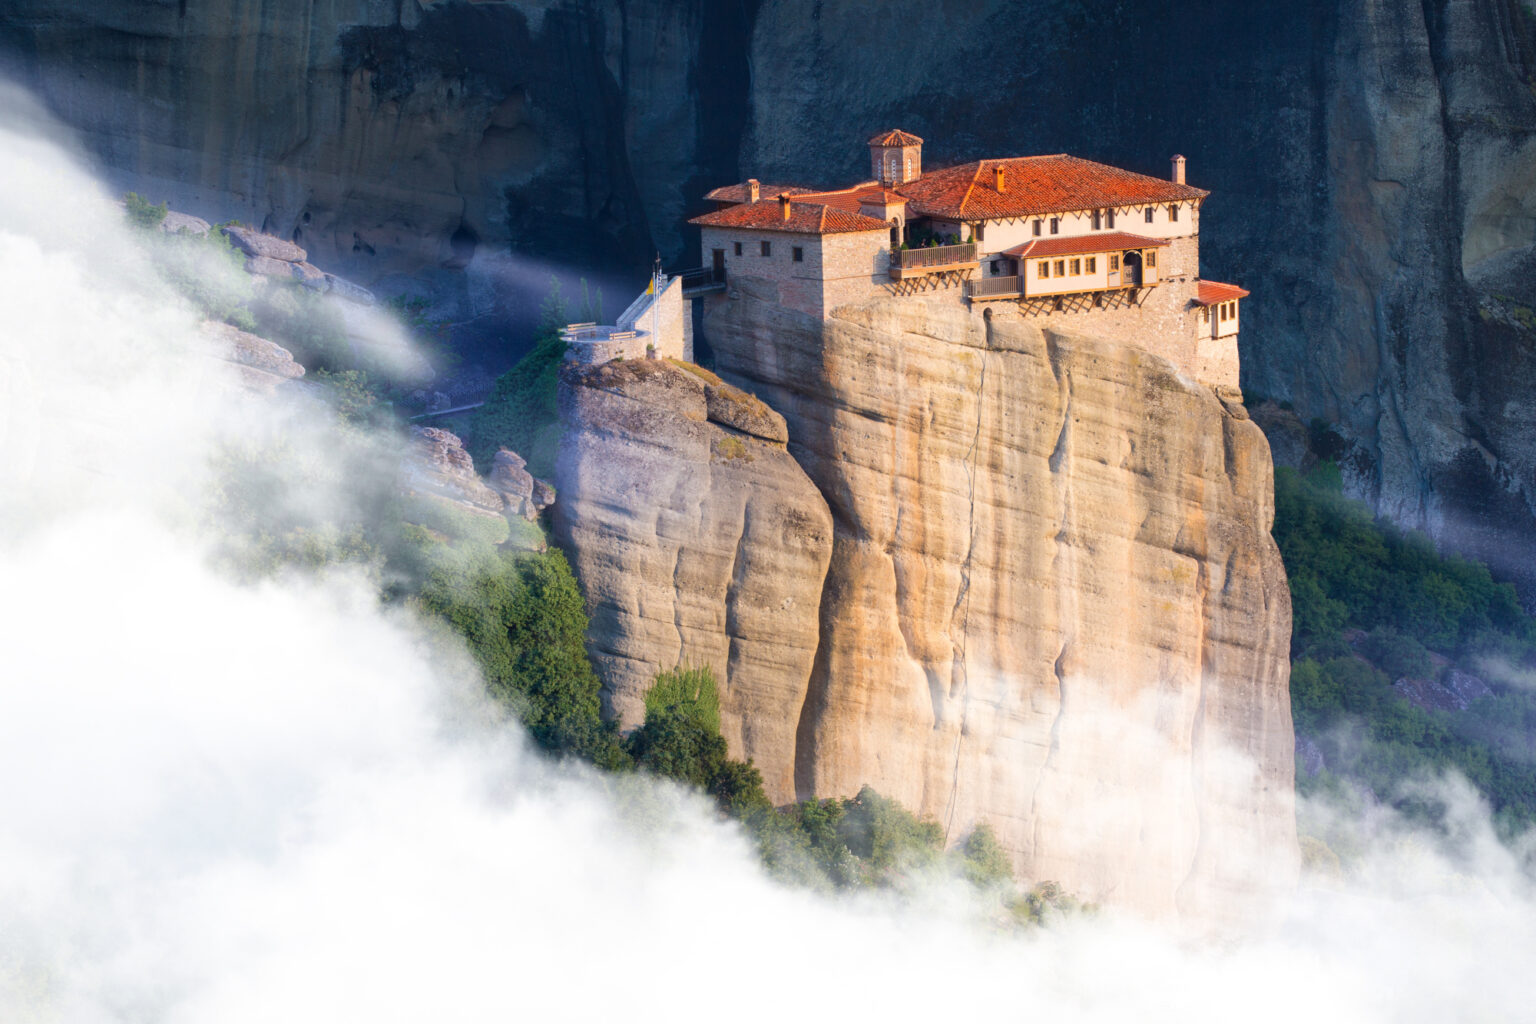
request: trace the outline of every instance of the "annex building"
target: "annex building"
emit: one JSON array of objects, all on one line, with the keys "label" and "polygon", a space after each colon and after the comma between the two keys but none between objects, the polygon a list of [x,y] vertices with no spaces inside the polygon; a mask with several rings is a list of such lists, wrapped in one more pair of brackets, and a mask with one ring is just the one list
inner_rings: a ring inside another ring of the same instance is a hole
[{"label": "annex building", "polygon": [[921,138],[895,129],[869,139],[870,179],[829,192],[788,184],[765,185],[755,179],[715,189],[706,196],[716,209],[691,221],[701,229],[704,280],[716,292],[708,301],[729,301],[729,281],[745,277],[774,285],[780,304],[821,319],[840,306],[883,295],[917,301],[944,301],[1057,323],[1149,349],[1210,386],[1237,387],[1239,310],[1244,288],[1199,279],[1199,212],[1208,192],[1185,183],[1185,158],[1176,155],[1166,180],[1063,154],[980,160],[925,173]]}]

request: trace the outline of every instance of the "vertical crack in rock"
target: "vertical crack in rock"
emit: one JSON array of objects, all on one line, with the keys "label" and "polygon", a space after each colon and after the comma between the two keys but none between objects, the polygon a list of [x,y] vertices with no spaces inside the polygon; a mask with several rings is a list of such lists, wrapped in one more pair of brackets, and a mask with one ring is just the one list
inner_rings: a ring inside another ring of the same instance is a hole
[{"label": "vertical crack in rock", "polygon": [[951,621],[960,616],[960,629],[949,697],[953,700],[957,696],[955,680],[958,676],[958,693],[960,707],[960,719],[956,733],[952,783],[946,805],[944,832],[946,843],[950,835],[960,775],[962,749],[966,732],[969,703],[969,679],[968,646],[971,598],[971,573],[976,543],[976,485],[977,465],[986,404],[985,398],[987,359],[991,343],[991,319],[989,315],[985,320],[987,344],[981,352],[976,394],[976,424],[966,458],[968,520],[966,553],[960,567],[960,587]]}]

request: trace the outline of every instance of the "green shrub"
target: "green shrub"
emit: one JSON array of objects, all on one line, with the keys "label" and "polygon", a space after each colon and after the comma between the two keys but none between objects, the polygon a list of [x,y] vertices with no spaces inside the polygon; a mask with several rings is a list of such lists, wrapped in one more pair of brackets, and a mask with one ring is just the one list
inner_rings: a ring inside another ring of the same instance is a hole
[{"label": "green shrub", "polygon": [[504,542],[509,536],[509,522],[501,515],[470,512],[454,502],[436,495],[417,493],[402,498],[402,517],[406,522],[424,527],[450,541],[462,542],[494,548]]},{"label": "green shrub", "polygon": [[708,667],[678,668],[658,674],[652,686],[645,694],[644,701],[647,716],[675,711],[694,721],[704,729],[713,732],[718,732],[720,727],[718,687],[712,671]]},{"label": "green shrub", "polygon": [[1429,653],[1421,643],[1411,637],[1402,635],[1390,627],[1380,626],[1370,632],[1361,645],[1361,651],[1394,680],[1405,677],[1419,679],[1431,678],[1433,674],[1433,664]]},{"label": "green shrub", "polygon": [[[1374,519],[1366,506],[1343,497],[1336,467],[1325,463],[1304,478],[1288,468],[1276,469],[1274,534],[1290,577],[1293,613],[1291,696],[1296,731],[1318,744],[1328,769],[1318,776],[1297,776],[1302,792],[1335,792],[1357,785],[1413,814],[1434,816],[1439,810],[1401,795],[1401,783],[1417,776],[1455,769],[1483,791],[1506,829],[1536,821],[1536,771],[1528,752],[1536,747],[1536,692],[1494,681],[1494,694],[1461,713],[1429,712],[1412,705],[1391,686],[1397,677],[1434,678],[1433,651],[1476,669],[1484,658],[1530,666],[1536,626],[1520,607],[1512,586],[1495,583],[1485,566],[1438,554],[1428,539]],[[1359,651],[1385,672],[1362,660],[1343,640],[1344,630],[1368,631]],[[1325,443],[1338,437],[1320,421],[1311,431]]]},{"label": "green shrub", "polygon": [[507,447],[519,453],[527,462],[528,471],[538,477],[551,478],[560,434],[557,399],[559,371],[567,346],[560,333],[566,322],[566,313],[557,281],[553,281],[544,305],[533,347],[513,368],[497,379],[487,400],[471,417],[468,448],[477,467],[487,472],[498,448]]},{"label": "green shrub", "polygon": [[978,824],[961,846],[961,869],[965,878],[979,888],[994,888],[1011,883],[1013,879],[1011,862],[989,824],[983,822]]},{"label": "green shrub", "polygon": [[423,606],[439,615],[464,637],[483,670],[490,693],[521,718],[535,742],[548,752],[578,756],[606,768],[622,767],[628,762],[619,746],[616,730],[600,716],[600,685],[584,650],[588,622],[582,597],[565,557],[558,552],[516,555],[499,551],[478,551],[458,561],[446,561],[435,568],[420,593]]},{"label": "green shrub", "polygon": [[722,810],[741,819],[770,808],[762,787],[761,775],[752,763],[729,760],[726,742],[720,733],[718,688],[710,668],[680,669],[660,673],[645,696],[645,722],[627,738],[624,746],[638,768],[687,784],[712,795]]},{"label": "green shrub", "polygon": [[134,192],[129,192],[124,197],[127,218],[133,226],[147,230],[157,229],[163,223],[168,214],[168,204],[163,201],[157,206]]},{"label": "green shrub", "polygon": [[895,801],[866,786],[844,806],[844,815],[839,824],[838,834],[849,850],[865,864],[867,870],[880,874],[929,866],[937,860],[943,845],[943,831],[936,822],[919,819]]}]

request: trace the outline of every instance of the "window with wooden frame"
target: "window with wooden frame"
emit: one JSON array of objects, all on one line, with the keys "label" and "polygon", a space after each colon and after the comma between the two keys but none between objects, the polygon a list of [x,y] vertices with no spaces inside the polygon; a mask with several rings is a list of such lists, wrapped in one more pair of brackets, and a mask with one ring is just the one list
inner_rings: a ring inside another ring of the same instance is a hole
[{"label": "window with wooden frame", "polygon": [[1039,219],[1033,220],[1033,233],[1036,237],[1042,235],[1043,224],[1043,220]]},{"label": "window with wooden frame", "polygon": [[795,262],[803,262],[804,256],[804,252],[803,247],[792,247],[792,260]]},{"label": "window with wooden frame", "polygon": [[1037,265],[1037,276],[1041,279],[1046,279],[1050,277],[1050,260],[1041,260]]},{"label": "window with wooden frame", "polygon": [[771,243],[766,240],[760,241],[760,255],[764,257],[771,257]]},{"label": "window with wooden frame", "polygon": [[1060,223],[1060,217],[1054,217],[1050,219],[1050,233],[1054,235],[1059,233]]},{"label": "window with wooden frame", "polygon": [[1072,259],[1070,262],[1070,274],[1073,276],[1079,276],[1081,273],[1081,259]]},{"label": "window with wooden frame", "polygon": [[1102,211],[1096,209],[1092,213],[1092,229],[1099,230],[1102,225]]},{"label": "window with wooden frame", "polygon": [[1169,218],[1171,222],[1177,222],[1179,219],[1179,204],[1171,204],[1169,208]]},{"label": "window with wooden frame", "polygon": [[1207,323],[1210,322],[1211,316],[1211,311],[1210,307],[1204,307],[1202,310],[1202,321]]},{"label": "window with wooden frame", "polygon": [[1065,276],[1065,260],[1056,260],[1055,263],[1054,268],[1056,276],[1060,277]]},{"label": "window with wooden frame", "polygon": [[1113,272],[1117,272],[1120,268],[1120,254],[1109,254],[1108,259],[1108,271]]},{"label": "window with wooden frame", "polygon": [[1154,207],[1147,207],[1144,212],[1144,218],[1146,223],[1150,224],[1154,222]]},{"label": "window with wooden frame", "polygon": [[1144,257],[1144,266],[1150,268],[1155,268],[1157,265],[1157,254],[1156,250],[1146,250]]},{"label": "window with wooden frame", "polygon": [[1115,228],[1115,210],[1110,208],[1107,212],[1107,226],[1110,230]]},{"label": "window with wooden frame", "polygon": [[1086,260],[1086,272],[1090,274],[1096,273],[1096,257],[1088,257]]}]

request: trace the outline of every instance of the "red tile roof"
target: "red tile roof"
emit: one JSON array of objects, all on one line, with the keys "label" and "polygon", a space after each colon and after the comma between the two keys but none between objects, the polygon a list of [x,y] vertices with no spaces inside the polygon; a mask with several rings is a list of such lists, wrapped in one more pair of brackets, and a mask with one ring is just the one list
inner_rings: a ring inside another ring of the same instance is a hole
[{"label": "red tile roof", "polygon": [[1119,251],[1170,245],[1168,240],[1145,237],[1123,232],[1107,232],[1081,236],[1039,238],[1003,251],[1003,254],[1017,258],[1030,258],[1050,256],[1086,254]]},{"label": "red tile roof", "polygon": [[[705,195],[706,200],[721,202],[734,202],[739,203],[747,201],[748,188],[747,183],[743,183],[718,187]],[[759,191],[760,198],[776,197],[781,194],[801,194],[811,192],[810,188],[792,185],[762,184]]]},{"label": "red tile roof", "polygon": [[912,134],[899,130],[891,130],[879,134],[871,138],[868,144],[872,146],[902,146],[921,145],[924,140]]},{"label": "red tile roof", "polygon": [[[981,220],[1090,209],[1202,199],[1210,193],[1194,187],[1063,154],[978,161],[929,173],[914,181],[898,185],[896,189],[909,198],[916,214],[964,220]],[[994,170],[1001,166],[1004,171],[1004,192],[996,191]]]},{"label": "red tile roof", "polygon": [[889,229],[884,221],[845,210],[811,202],[792,202],[790,216],[787,221],[782,215],[778,198],[773,198],[754,203],[736,205],[691,219],[689,223],[703,226],[739,228],[809,234],[824,234],[884,230]]},{"label": "red tile roof", "polygon": [[1197,286],[1197,295],[1194,301],[1200,306],[1213,306],[1229,300],[1242,298],[1250,295],[1249,291],[1235,285],[1211,281],[1201,280]]},{"label": "red tile roof", "polygon": [[907,202],[906,198],[895,192],[873,183],[864,183],[846,189],[824,192],[806,192],[795,196],[796,202],[809,202],[857,213],[863,205],[902,205]]}]

